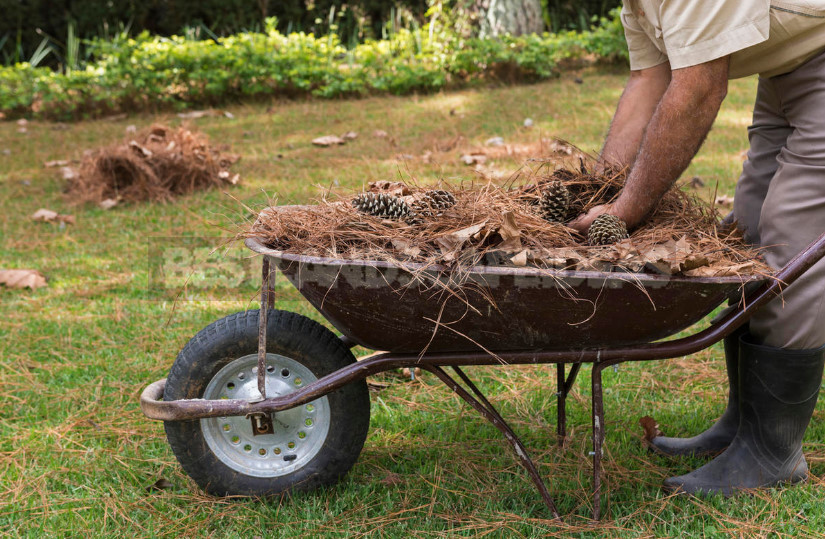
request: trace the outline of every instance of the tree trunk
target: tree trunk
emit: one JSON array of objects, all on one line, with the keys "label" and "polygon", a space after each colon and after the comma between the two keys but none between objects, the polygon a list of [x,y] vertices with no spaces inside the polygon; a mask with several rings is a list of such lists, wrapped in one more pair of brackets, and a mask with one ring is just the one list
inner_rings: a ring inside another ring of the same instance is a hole
[{"label": "tree trunk", "polygon": [[479,2],[479,13],[480,33],[481,37],[498,36],[503,34],[520,35],[534,33],[541,33],[544,29],[544,21],[542,15],[541,0],[483,0]]}]

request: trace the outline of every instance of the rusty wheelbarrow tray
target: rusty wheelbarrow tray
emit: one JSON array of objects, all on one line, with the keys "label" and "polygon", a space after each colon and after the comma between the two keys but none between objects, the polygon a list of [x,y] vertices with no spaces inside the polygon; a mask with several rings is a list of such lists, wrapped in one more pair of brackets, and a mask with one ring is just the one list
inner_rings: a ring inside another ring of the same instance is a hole
[{"label": "rusty wheelbarrow tray", "polygon": [[[601,459],[604,436],[604,412],[601,374],[604,368],[624,362],[658,360],[688,355],[707,348],[727,336],[825,255],[825,233],[769,280],[754,278],[690,278],[640,274],[569,272],[525,268],[473,267],[462,294],[454,294],[444,286],[442,268],[404,267],[373,261],[327,259],[287,254],[271,249],[255,238],[246,241],[248,248],[263,255],[263,282],[258,337],[256,398],[163,401],[165,379],[149,385],[141,396],[141,407],[146,417],[170,422],[210,418],[244,416],[258,418],[270,421],[275,414],[295,409],[372,374],[401,367],[419,367],[434,374],[502,432],[529,473],[553,517],[560,516],[548,490],[518,437],[462,370],[461,366],[535,364],[557,363],[558,435],[561,444],[566,434],[566,399],[583,363],[592,363],[593,493],[593,519],[600,518]],[[341,368],[286,394],[266,398],[267,314],[275,301],[273,263],[341,334],[340,339],[349,348],[357,344],[385,352]],[[760,284],[740,305],[704,330],[685,338],[656,342],[691,326],[728,298],[735,297],[746,282]],[[451,367],[458,380],[446,372]]]}]

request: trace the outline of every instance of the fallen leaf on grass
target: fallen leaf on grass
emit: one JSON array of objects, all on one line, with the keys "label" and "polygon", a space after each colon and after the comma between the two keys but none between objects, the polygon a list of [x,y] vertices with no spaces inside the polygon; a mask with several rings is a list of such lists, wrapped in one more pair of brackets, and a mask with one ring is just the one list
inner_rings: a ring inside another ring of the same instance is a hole
[{"label": "fallen leaf on grass", "polygon": [[119,202],[118,200],[114,199],[105,199],[99,203],[99,207],[104,210],[108,210],[116,206]]},{"label": "fallen leaf on grass", "polygon": [[158,491],[166,490],[174,488],[174,485],[168,479],[164,478],[160,478],[155,482],[147,487],[146,488],[147,492]]},{"label": "fallen leaf on grass", "polygon": [[70,164],[70,160],[50,160],[52,161],[48,161],[44,162],[44,167],[49,168],[60,167],[64,167]]},{"label": "fallen leaf on grass", "polygon": [[727,195],[718,195],[715,200],[715,204],[721,206],[728,207],[732,206],[735,198]]},{"label": "fallen leaf on grass", "polygon": [[76,223],[74,215],[61,215],[54,211],[43,208],[41,208],[31,215],[31,219],[35,221],[46,222],[56,222],[74,225]]},{"label": "fallen leaf on grass", "polygon": [[484,164],[487,160],[487,155],[482,153],[473,153],[469,154],[465,154],[460,157],[462,163],[468,166],[479,164]]},{"label": "fallen leaf on grass", "polygon": [[647,443],[651,442],[654,438],[662,435],[663,433],[658,429],[659,425],[651,416],[645,416],[639,419],[639,425],[643,428],[644,432],[644,436],[643,440]]},{"label": "fallen leaf on grass", "polygon": [[321,147],[327,147],[335,145],[342,145],[346,144],[346,140],[334,135],[327,135],[312,140],[312,144]]},{"label": "fallen leaf on grass", "polygon": [[372,135],[376,138],[386,138],[389,136],[387,132],[383,130],[375,130]]},{"label": "fallen leaf on grass", "polygon": [[229,171],[224,170],[218,173],[218,177],[231,185],[237,185],[240,181],[240,174],[231,175]]},{"label": "fallen leaf on grass", "polygon": [[229,118],[234,118],[233,114],[227,111],[216,110],[214,109],[210,109],[208,110],[200,110],[178,113],[177,116],[183,119],[197,119],[205,117],[219,117],[221,116]]},{"label": "fallen leaf on grass", "polygon": [[354,140],[358,138],[358,133],[357,133],[353,131],[349,131],[343,135],[342,134],[342,138],[345,140]]},{"label": "fallen leaf on grass", "polygon": [[10,288],[20,289],[25,288],[35,289],[47,286],[45,278],[38,270],[17,269],[10,270],[0,270],[0,284]]},{"label": "fallen leaf on grass", "polygon": [[382,478],[379,482],[386,486],[393,486],[399,484],[403,482],[403,478],[399,473],[390,472]]},{"label": "fallen leaf on grass", "polygon": [[69,167],[62,167],[60,170],[63,179],[68,181],[76,179],[78,175],[77,171],[73,168]]}]

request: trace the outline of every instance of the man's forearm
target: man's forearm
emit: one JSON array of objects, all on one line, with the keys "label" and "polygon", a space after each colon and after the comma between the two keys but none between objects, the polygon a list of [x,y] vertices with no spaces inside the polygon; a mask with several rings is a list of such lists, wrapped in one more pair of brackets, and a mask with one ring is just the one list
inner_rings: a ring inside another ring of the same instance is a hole
[{"label": "man's forearm", "polygon": [[666,63],[641,71],[632,73],[618,104],[596,170],[601,173],[608,165],[622,169],[632,166],[641,144],[644,133],[671,79],[670,65]]},{"label": "man's forearm", "polygon": [[674,77],[657,108],[643,137],[639,151],[621,194],[609,212],[622,218],[631,227],[641,223],[679,176],[685,170],[700,147],[711,127],[726,93],[728,58],[723,58],[696,68],[686,68],[678,77],[674,71]]}]

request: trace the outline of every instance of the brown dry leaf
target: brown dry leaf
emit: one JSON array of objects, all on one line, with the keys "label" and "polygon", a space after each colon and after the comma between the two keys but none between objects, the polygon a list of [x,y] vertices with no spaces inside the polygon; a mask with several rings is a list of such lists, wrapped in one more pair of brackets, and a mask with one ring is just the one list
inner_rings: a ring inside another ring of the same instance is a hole
[{"label": "brown dry leaf", "polygon": [[71,215],[62,215],[49,209],[41,208],[31,215],[31,219],[35,221],[48,222],[60,222],[73,225],[76,223],[75,217]]},{"label": "brown dry leaf", "polygon": [[334,135],[328,135],[313,139],[312,142],[313,145],[321,147],[329,147],[335,145],[342,145],[346,144],[346,140]]},{"label": "brown dry leaf", "polygon": [[639,253],[641,259],[645,264],[645,266],[659,273],[670,275],[674,273],[672,265],[668,258],[672,255],[672,250],[665,245],[654,245],[645,249],[641,249]]},{"label": "brown dry leaf", "polygon": [[448,233],[434,239],[443,252],[447,253],[459,250],[471,237],[482,230],[487,225],[487,220],[470,226],[460,230]]},{"label": "brown dry leaf", "polygon": [[41,208],[31,215],[31,219],[37,221],[49,222],[57,220],[59,214],[51,210]]},{"label": "brown dry leaf", "polygon": [[549,146],[549,150],[554,153],[558,154],[567,155],[573,155],[575,150],[573,146],[565,141],[559,140],[553,140]]},{"label": "brown dry leaf", "polygon": [[731,207],[734,201],[734,197],[727,195],[718,195],[715,200],[715,204],[720,206],[727,207]]},{"label": "brown dry leaf", "polygon": [[528,257],[530,251],[529,249],[525,249],[511,258],[511,262],[517,267],[523,267],[527,265]]},{"label": "brown dry leaf", "polygon": [[399,372],[400,376],[410,380],[414,380],[421,375],[421,370],[418,366],[413,369],[407,368],[402,368]]},{"label": "brown dry leaf", "polygon": [[137,153],[142,155],[147,158],[151,158],[153,156],[153,152],[147,148],[141,145],[137,141],[133,140],[129,142],[128,146],[136,151]]},{"label": "brown dry leaf", "polygon": [[212,109],[206,110],[198,110],[186,112],[178,113],[177,116],[183,119],[197,119],[205,117],[222,117],[232,118],[235,116],[230,113],[231,112]]},{"label": "brown dry leaf", "polygon": [[399,484],[403,482],[403,478],[399,473],[390,472],[383,477],[379,482],[386,486],[393,486]]},{"label": "brown dry leaf", "polygon": [[99,207],[104,210],[108,210],[111,209],[116,206],[119,202],[117,199],[105,199],[99,203]]},{"label": "brown dry leaf", "polygon": [[647,443],[651,442],[654,438],[662,435],[663,433],[659,430],[659,426],[657,422],[651,416],[645,416],[639,419],[639,425],[643,428],[644,432],[644,441]]},{"label": "brown dry leaf", "polygon": [[395,250],[398,251],[407,256],[416,257],[421,254],[421,250],[419,247],[411,246],[408,242],[401,239],[393,238],[391,242]]},{"label": "brown dry leaf", "polygon": [[78,175],[77,171],[71,167],[62,167],[60,170],[63,179],[69,181],[76,179]]},{"label": "brown dry leaf", "polygon": [[174,485],[168,479],[164,478],[160,478],[151,485],[146,488],[147,492],[158,491],[166,490],[174,488]]},{"label": "brown dry leaf", "polygon": [[25,288],[35,289],[47,286],[45,277],[38,270],[20,269],[12,269],[10,270],[0,270],[0,284],[10,288],[20,289]]},{"label": "brown dry leaf", "polygon": [[411,195],[411,190],[404,182],[392,182],[385,180],[373,182],[368,183],[368,190],[372,192],[387,192],[394,196],[407,196]]},{"label": "brown dry leaf", "polygon": [[469,154],[465,154],[460,157],[461,162],[468,166],[482,164],[486,163],[487,159],[487,155],[483,153],[473,153]]},{"label": "brown dry leaf", "polygon": [[502,224],[499,230],[499,234],[502,238],[502,242],[499,246],[500,249],[513,252],[521,250],[521,231],[516,222],[514,213],[511,211],[507,211],[502,214]]},{"label": "brown dry leaf", "polygon": [[60,167],[64,167],[69,165],[71,161],[67,160],[50,160],[52,161],[48,161],[44,162],[44,167],[49,168]]},{"label": "brown dry leaf", "polygon": [[691,277],[720,277],[742,275],[746,275],[752,273],[757,264],[752,261],[736,264],[730,264],[720,263],[708,266],[701,267],[684,272],[684,275]]}]

